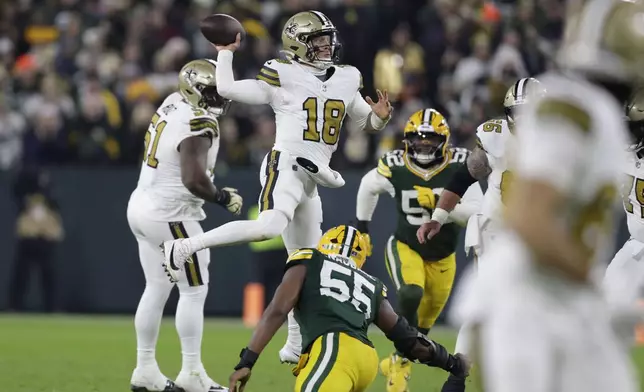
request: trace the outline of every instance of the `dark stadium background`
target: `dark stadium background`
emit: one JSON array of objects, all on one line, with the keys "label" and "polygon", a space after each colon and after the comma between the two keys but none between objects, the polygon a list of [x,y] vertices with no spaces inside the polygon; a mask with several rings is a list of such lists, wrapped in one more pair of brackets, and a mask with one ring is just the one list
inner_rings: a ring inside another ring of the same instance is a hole
[{"label": "dark stadium background", "polygon": [[[338,190],[321,189],[324,206],[325,229],[355,216],[355,196],[361,175],[374,166],[381,153],[399,146],[402,126],[412,112],[430,105],[445,114],[451,126],[454,145],[470,147],[476,126],[486,118],[502,115],[503,93],[517,78],[536,75],[552,67],[551,59],[562,31],[563,1],[550,0],[505,1],[449,0],[286,0],[282,1],[150,0],[17,0],[0,3],[0,219],[0,310],[10,309],[9,293],[16,270],[31,273],[26,309],[90,313],[133,313],[144,285],[135,243],[125,219],[126,202],[136,183],[143,144],[143,135],[158,104],[175,87],[178,68],[191,59],[217,56],[198,31],[198,20],[214,12],[229,13],[243,22],[249,37],[235,57],[236,78],[253,78],[265,60],[278,56],[279,38],[284,20],[299,10],[316,9],[326,13],[336,24],[344,45],[344,62],[358,67],[364,77],[364,94],[373,96],[376,88],[389,90],[395,102],[394,119],[384,132],[372,136],[346,126],[331,165],[344,174],[348,185]],[[270,107],[234,104],[230,114],[221,120],[222,140],[215,183],[239,188],[248,208],[258,195],[258,165],[273,143],[275,128]],[[251,253],[247,245],[212,250],[211,287],[207,305],[208,315],[240,316],[243,288],[251,273]],[[64,239],[22,249],[27,254],[41,248],[42,261],[25,263],[23,254],[16,251],[22,235],[17,232],[17,218],[25,211],[25,188],[40,188],[51,208],[60,212],[63,221]],[[394,205],[387,195],[382,197],[372,225],[375,250],[365,269],[390,284],[384,268],[384,244],[395,223]],[[39,268],[45,264],[53,277],[48,307],[42,301]],[[208,206],[204,229],[215,227],[231,218],[219,207]],[[461,251],[458,272],[466,263]],[[38,170],[49,179],[38,181]],[[165,310],[173,312],[174,301]],[[621,232],[619,246],[626,238]]]}]

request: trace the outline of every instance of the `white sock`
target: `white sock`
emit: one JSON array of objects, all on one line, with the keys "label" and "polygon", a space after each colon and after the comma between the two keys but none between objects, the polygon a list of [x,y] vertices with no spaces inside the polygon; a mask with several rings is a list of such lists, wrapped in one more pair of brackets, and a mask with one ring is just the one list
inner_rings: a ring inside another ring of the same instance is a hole
[{"label": "white sock", "polygon": [[199,286],[193,287],[181,285],[179,288],[180,292],[180,297],[178,303],[175,322],[177,331],[181,341],[182,357],[182,372],[199,371],[203,368],[201,361],[201,344],[202,340],[204,319],[203,312],[208,290],[207,286]]},{"label": "white sock", "polygon": [[293,310],[291,310],[288,315],[288,335],[286,345],[287,346],[292,349],[298,354],[300,354],[302,349],[302,339],[299,325],[295,319]]},{"label": "white sock", "polygon": [[470,348],[471,332],[469,325],[463,324],[460,328],[458,333],[454,352],[455,354],[459,353],[469,355]]},{"label": "white sock", "polygon": [[199,251],[206,248],[265,240],[279,236],[284,231],[288,224],[288,219],[285,214],[277,210],[268,210],[260,213],[257,220],[242,220],[229,222],[212,230],[203,233],[189,238],[188,241],[192,253]]},{"label": "white sock", "polygon": [[155,349],[158,337],[164,307],[173,286],[170,282],[165,283],[147,283],[143,294],[140,300],[135,316],[135,327],[137,338],[137,368],[153,366],[158,367],[155,356]]}]

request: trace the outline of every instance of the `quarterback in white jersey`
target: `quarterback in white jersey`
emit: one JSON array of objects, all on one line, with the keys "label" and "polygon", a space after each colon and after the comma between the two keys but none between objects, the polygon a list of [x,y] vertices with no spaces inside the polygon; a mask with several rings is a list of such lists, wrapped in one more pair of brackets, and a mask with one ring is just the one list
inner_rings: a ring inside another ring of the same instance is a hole
[{"label": "quarterback in white jersey", "polygon": [[607,299],[615,314],[614,324],[625,344],[629,347],[633,342],[634,324],[641,322],[642,311],[637,302],[644,298],[644,166],[644,94],[644,90],[639,90],[625,107],[633,143],[627,150],[626,177],[622,190],[623,201],[630,238],[616,254],[607,269],[604,283]]},{"label": "quarterback in white jersey", "polygon": [[619,343],[611,323],[611,316],[596,275],[613,251],[617,207],[620,200],[618,193],[623,171],[624,146],[628,143],[628,131],[624,122],[623,105],[635,85],[644,79],[644,30],[641,23],[644,18],[644,5],[638,2],[591,0],[581,3],[570,15],[558,60],[563,73],[539,77],[548,93],[523,108],[517,134],[517,153],[511,165],[514,177],[505,205],[505,226],[479,262],[487,267],[479,270],[477,276],[469,275],[456,295],[452,314],[457,321],[472,324],[485,390],[501,392],[583,391],[587,392],[614,391],[633,392],[639,390],[634,379],[628,352]]},{"label": "quarterback in white jersey", "polygon": [[[276,115],[276,139],[274,147],[265,158],[260,171],[260,180],[263,188],[259,200],[260,212],[256,221],[234,221],[190,239],[165,243],[167,264],[171,256],[179,268],[170,273],[178,273],[192,253],[206,248],[267,239],[282,234],[288,252],[301,248],[315,247],[321,236],[322,206],[316,185],[338,187],[344,184],[343,178],[329,167],[329,161],[339,142],[342,125],[347,115],[362,128],[378,130],[383,129],[390,117],[392,108],[385,93],[379,93],[378,103],[361,97],[362,77],[355,67],[338,65],[339,44],[335,27],[325,15],[317,11],[297,13],[286,22],[282,35],[282,46],[288,60],[271,60],[265,63],[255,80],[234,81],[232,67],[233,51],[239,47],[239,36],[234,44],[218,47],[217,87],[221,95],[231,100],[253,104],[270,104]],[[299,353],[299,344],[295,341],[292,345],[293,355],[286,359],[296,360]],[[296,330],[292,316],[289,320],[293,330]]]},{"label": "quarterback in white jersey", "polygon": [[[203,233],[199,222],[206,217],[201,205],[206,201],[218,203],[238,215],[243,202],[234,189],[226,188],[219,190],[212,184],[213,172],[219,147],[219,131],[217,117],[225,112],[229,102],[217,94],[215,79],[216,63],[210,60],[194,60],[185,65],[179,74],[179,91],[168,96],[157,110],[145,135],[145,152],[138,183],[128,203],[127,216],[130,227],[138,243],[140,260],[146,280],[146,286],[135,315],[135,325],[137,336],[137,366],[133,373],[131,382],[133,391],[165,391],[210,392],[227,390],[209,378],[201,362],[201,343],[203,327],[203,308],[208,290],[210,253],[207,249],[193,255],[193,261],[183,274],[177,275],[175,280],[169,281],[164,270],[164,258],[159,246],[165,241]],[[155,348],[164,306],[175,282],[179,289],[180,297],[177,307],[176,324],[181,343],[183,358],[182,369],[173,385],[160,371],[155,356]]]}]

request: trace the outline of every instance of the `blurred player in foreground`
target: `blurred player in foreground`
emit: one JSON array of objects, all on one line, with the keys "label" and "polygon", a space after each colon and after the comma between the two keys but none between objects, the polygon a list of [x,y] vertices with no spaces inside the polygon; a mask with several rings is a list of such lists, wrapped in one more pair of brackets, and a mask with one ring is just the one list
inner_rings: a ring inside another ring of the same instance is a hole
[{"label": "blurred player in foreground", "polygon": [[[263,187],[259,200],[260,211],[257,220],[233,221],[190,239],[165,243],[167,264],[171,256],[178,268],[169,270],[172,274],[179,273],[194,252],[207,248],[267,239],[282,235],[288,253],[300,248],[316,247],[321,235],[322,205],[317,186],[338,187],[345,185],[343,178],[329,167],[331,156],[337,148],[341,130],[346,114],[365,130],[379,130],[384,128],[390,118],[392,108],[385,93],[378,92],[378,102],[363,98],[359,91],[362,87],[362,77],[356,67],[339,65],[339,44],[335,27],[328,17],[317,10],[297,13],[287,21],[282,32],[282,49],[288,59],[274,59],[266,62],[255,80],[234,80],[232,62],[234,53],[240,45],[239,36],[234,44],[216,47],[218,51],[217,84],[220,94],[229,99],[250,104],[270,104],[276,115],[276,138],[273,150],[265,157],[260,174],[260,181]],[[289,316],[289,342],[280,353],[280,358],[285,361],[297,362],[302,347],[296,322]]]},{"label": "blurred player in foreground", "polygon": [[[395,150],[387,153],[379,160],[378,165],[363,177],[358,191],[356,211],[357,227],[364,234],[370,256],[372,248],[368,228],[381,193],[389,193],[396,201],[398,220],[395,233],[387,241],[385,256],[388,271],[398,293],[399,313],[426,336],[444,307],[450,295],[456,270],[455,251],[461,229],[467,222],[470,216],[479,211],[482,194],[479,184],[473,185],[461,204],[457,205],[450,215],[450,221],[437,237],[422,245],[416,240],[416,231],[433,209],[441,193],[458,167],[463,166],[469,153],[467,149],[449,147],[450,137],[449,125],[443,115],[434,109],[425,109],[412,114],[404,129],[404,150]],[[386,387],[388,392],[406,392],[412,363],[397,352],[381,361],[380,369],[387,378]]]},{"label": "blurred player in foreground", "polygon": [[506,197],[506,228],[499,234],[479,262],[487,266],[479,271],[478,278],[466,277],[462,290],[455,295],[454,318],[472,326],[484,388],[495,392],[604,391],[634,392],[638,390],[631,367],[629,353],[620,345],[611,325],[610,313],[599,288],[598,276],[612,251],[615,231],[615,210],[624,162],[624,149],[628,142],[628,132],[624,123],[623,104],[631,95],[634,85],[644,79],[644,4],[615,0],[591,0],[583,3],[569,17],[558,60],[562,73],[547,74],[539,78],[547,91],[546,95],[523,107],[517,137],[517,152],[510,164],[515,177]]},{"label": "blurred player in foreground", "polygon": [[604,287],[609,304],[616,313],[614,323],[619,335],[628,348],[633,344],[635,325],[642,321],[642,311],[637,304],[644,294],[644,169],[642,165],[644,161],[644,89],[640,89],[627,103],[626,112],[632,142],[627,152],[626,180],[622,187],[623,205],[626,212],[628,229],[631,237],[615,255],[608,267],[604,281]]},{"label": "blurred player in foreground", "polygon": [[[472,250],[476,258],[480,259],[489,248],[502,227],[502,209],[507,197],[507,190],[513,176],[509,168],[509,162],[516,149],[516,138],[514,133],[517,126],[517,113],[519,108],[546,93],[540,82],[533,78],[523,78],[514,83],[508,90],[504,99],[505,118],[492,119],[480,125],[477,129],[477,144],[464,165],[459,166],[444,190],[433,213],[434,222],[424,223],[418,231],[418,241],[422,244],[426,243],[428,234],[439,235],[444,231],[443,225],[458,206],[461,196],[472,187],[472,183],[487,180],[488,187],[483,198],[481,213],[472,216],[467,225],[466,246]],[[465,380],[450,376],[442,388],[442,392],[465,392]],[[466,326],[458,335],[455,352],[469,354],[469,342]],[[431,231],[433,225],[439,225],[440,231]],[[480,268],[481,264],[477,263],[475,268]]]},{"label": "blurred player in foreground", "polygon": [[301,328],[304,348],[297,367],[293,371],[296,376],[295,391],[344,392],[364,392],[376,377],[378,365],[377,353],[367,335],[369,325],[375,323],[406,357],[432,367],[437,367],[461,376],[467,374],[469,366],[460,356],[451,356],[443,346],[430,340],[408,324],[406,320],[395,313],[387,300],[386,289],[382,282],[361,270],[367,256],[367,245],[361,233],[351,226],[342,225],[331,229],[323,235],[316,249],[312,248],[299,249],[290,255],[286,265],[286,272],[273,300],[264,314],[248,345],[240,354],[240,361],[230,379],[230,391],[243,391],[251,375],[251,370],[263,350],[286,319],[288,313],[293,309]]},{"label": "blurred player in foreground", "polygon": [[[201,362],[201,346],[203,327],[203,309],[208,290],[210,253],[206,250],[196,253],[184,273],[175,275],[175,279],[169,282],[163,267],[164,257],[159,248],[163,242],[175,238],[186,238],[203,232],[199,222],[206,217],[201,205],[206,201],[218,204],[239,215],[242,205],[242,198],[231,188],[218,189],[211,181],[219,147],[219,131],[217,117],[225,113],[229,103],[218,94],[215,81],[216,63],[210,60],[194,60],[185,65],[179,73],[179,91],[168,96],[156,112],[145,136],[145,154],[137,186],[131,196],[127,211],[129,225],[138,242],[140,260],[146,280],[146,286],[135,315],[135,325],[137,336],[137,366],[132,375],[132,391],[150,391],[214,392],[227,390],[209,378]],[[176,282],[180,294],[176,314],[176,326],[180,339],[183,358],[181,371],[175,380],[176,386],[161,373],[155,358],[155,350],[164,306]]]}]

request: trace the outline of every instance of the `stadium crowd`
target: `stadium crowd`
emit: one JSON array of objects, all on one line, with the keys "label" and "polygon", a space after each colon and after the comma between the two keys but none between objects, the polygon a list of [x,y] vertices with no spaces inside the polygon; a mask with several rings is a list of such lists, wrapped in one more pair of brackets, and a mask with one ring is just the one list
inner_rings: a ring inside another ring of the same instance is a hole
[{"label": "stadium crowd", "polygon": [[[501,0],[494,2],[471,0],[297,0],[270,1],[240,0],[20,0],[1,3],[0,21],[0,170],[8,170],[25,164],[43,166],[62,164],[87,165],[137,165],[140,160],[144,133],[159,102],[177,85],[176,73],[189,58],[216,57],[215,49],[199,33],[199,20],[210,13],[229,13],[242,21],[249,37],[235,58],[236,78],[253,78],[265,60],[278,56],[280,33],[286,18],[303,9],[319,9],[331,18],[341,35],[345,63],[357,66],[364,76],[365,94],[374,94],[375,89],[388,89],[395,102],[395,118],[384,133],[374,136],[345,127],[338,153],[334,157],[335,169],[372,165],[374,157],[395,146],[400,129],[410,114],[422,107],[433,106],[446,115],[452,128],[454,145],[469,146],[477,125],[486,117],[501,114],[503,93],[517,78],[536,74],[551,67],[550,56],[562,32],[563,0]],[[258,165],[273,143],[275,128],[270,108],[235,104],[229,115],[221,120],[222,146],[218,167]]]}]

